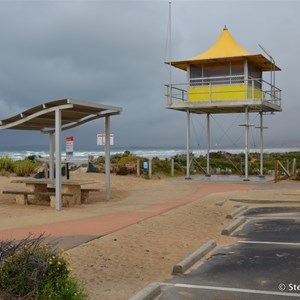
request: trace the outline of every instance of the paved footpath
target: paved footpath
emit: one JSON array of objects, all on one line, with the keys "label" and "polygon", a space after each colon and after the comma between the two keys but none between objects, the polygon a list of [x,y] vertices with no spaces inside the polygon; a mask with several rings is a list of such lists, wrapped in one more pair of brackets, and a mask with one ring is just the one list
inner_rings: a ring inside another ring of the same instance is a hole
[{"label": "paved footpath", "polygon": [[[55,240],[59,247],[67,249],[72,248],[80,244],[122,229],[141,221],[161,214],[192,202],[208,195],[221,192],[226,192],[252,189],[257,186],[251,184],[217,183],[189,182],[188,184],[196,185],[196,189],[187,196],[171,199],[167,199],[165,203],[161,203],[153,205],[150,201],[142,207],[137,205],[136,209],[126,211],[126,207],[119,212],[98,216],[96,216],[67,221],[57,221],[51,224],[47,223],[19,228],[8,229],[0,231],[0,240],[13,239],[27,238],[28,234],[38,235],[42,233],[46,236],[50,236],[49,240]],[[146,190],[143,198],[147,196],[151,198],[151,190]],[[114,204],[120,206],[125,205],[120,201]],[[135,197],[134,192],[128,197]]]}]

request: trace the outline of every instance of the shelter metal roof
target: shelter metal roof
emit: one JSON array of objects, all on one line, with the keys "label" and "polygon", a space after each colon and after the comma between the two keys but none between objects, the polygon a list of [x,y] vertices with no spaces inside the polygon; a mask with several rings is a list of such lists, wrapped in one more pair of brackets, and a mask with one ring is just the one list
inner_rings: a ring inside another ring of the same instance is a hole
[{"label": "shelter metal roof", "polygon": [[214,45],[205,52],[190,59],[180,61],[166,62],[166,63],[183,70],[187,70],[187,66],[193,64],[197,64],[219,62],[238,60],[245,58],[259,67],[263,71],[270,71],[274,70],[276,71],[280,71],[279,67],[273,65],[272,62],[265,57],[261,54],[252,54],[240,46],[235,40],[232,36],[226,26],[223,31]]},{"label": "shelter metal roof", "polygon": [[61,122],[61,130],[65,130],[73,128],[93,120],[107,116],[120,114],[123,108],[117,107],[85,102],[72,99],[63,99],[49,102],[42,104],[27,110],[14,116],[0,121],[0,129],[35,130],[45,133],[54,132],[55,126],[55,110],[61,110],[62,117]]}]

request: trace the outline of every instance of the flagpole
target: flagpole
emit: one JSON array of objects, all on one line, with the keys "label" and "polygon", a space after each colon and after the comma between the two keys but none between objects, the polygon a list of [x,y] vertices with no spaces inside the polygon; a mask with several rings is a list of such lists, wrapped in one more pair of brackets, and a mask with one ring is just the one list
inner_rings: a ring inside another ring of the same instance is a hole
[{"label": "flagpole", "polygon": [[168,44],[169,52],[169,91],[168,104],[172,104],[172,68],[171,64],[172,56],[172,16],[171,18],[172,12],[172,3],[170,0],[169,5],[169,46]]}]

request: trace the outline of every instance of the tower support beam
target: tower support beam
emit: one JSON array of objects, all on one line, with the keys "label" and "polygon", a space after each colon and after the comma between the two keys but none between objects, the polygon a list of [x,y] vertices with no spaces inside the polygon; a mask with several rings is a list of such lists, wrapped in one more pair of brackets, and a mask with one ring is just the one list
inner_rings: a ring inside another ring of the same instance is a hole
[{"label": "tower support beam", "polygon": [[210,113],[207,113],[207,167],[206,176],[208,177],[212,176],[210,174]]},{"label": "tower support beam", "polygon": [[190,112],[188,109],[186,112],[187,117],[186,118],[186,133],[187,137],[186,142],[186,179],[191,179],[190,174]]},{"label": "tower support beam", "polygon": [[263,128],[264,130],[263,123],[263,112],[260,112],[260,177],[264,177],[263,170],[263,150],[264,146],[263,133]]},{"label": "tower support beam", "polygon": [[260,172],[259,177],[264,177],[263,168],[264,164],[263,160],[264,148],[264,137],[263,133],[264,129],[266,129],[269,127],[264,127],[263,122],[263,113],[261,110],[260,115],[260,126],[255,128],[261,129],[260,130]]}]

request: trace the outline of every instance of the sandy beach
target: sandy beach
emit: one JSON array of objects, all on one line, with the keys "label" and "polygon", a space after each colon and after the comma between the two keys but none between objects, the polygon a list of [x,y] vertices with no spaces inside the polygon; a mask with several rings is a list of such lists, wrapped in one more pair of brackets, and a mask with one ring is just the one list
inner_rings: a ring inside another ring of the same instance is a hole
[{"label": "sandy beach", "polygon": [[[278,199],[282,200],[299,199],[300,189],[299,183],[287,181],[276,184],[272,183],[257,184],[241,183],[210,183],[172,178],[146,180],[132,176],[112,176],[112,199],[108,202],[103,201],[104,179],[104,174],[90,174],[72,173],[72,178],[92,179],[97,181],[89,187],[100,187],[101,192],[91,194],[90,203],[78,206],[65,208],[59,212],[47,206],[39,206],[35,205],[23,206],[15,204],[13,195],[6,195],[0,194],[0,233],[2,239],[10,234],[14,237],[19,237],[26,232],[34,232],[40,228],[46,228],[52,236],[82,235],[87,234],[101,235],[102,237],[81,245],[70,250],[73,272],[85,288],[91,299],[104,299],[119,300],[128,298],[150,283],[156,281],[162,281],[170,278],[173,266],[210,239],[216,240],[218,247],[235,242],[234,238],[221,235],[222,229],[232,221],[225,217],[243,202],[228,201],[222,206],[215,205],[218,200],[233,198],[244,199]],[[17,185],[10,182],[12,178],[0,177],[0,189],[16,187],[21,189],[21,184]],[[117,224],[123,216],[130,216],[133,220],[128,220],[124,223]],[[269,204],[253,204],[249,203],[247,207],[264,206]],[[94,223],[92,227],[86,226],[91,219]],[[107,220],[105,226],[100,222],[101,218]],[[74,224],[69,227],[62,224]]]}]

